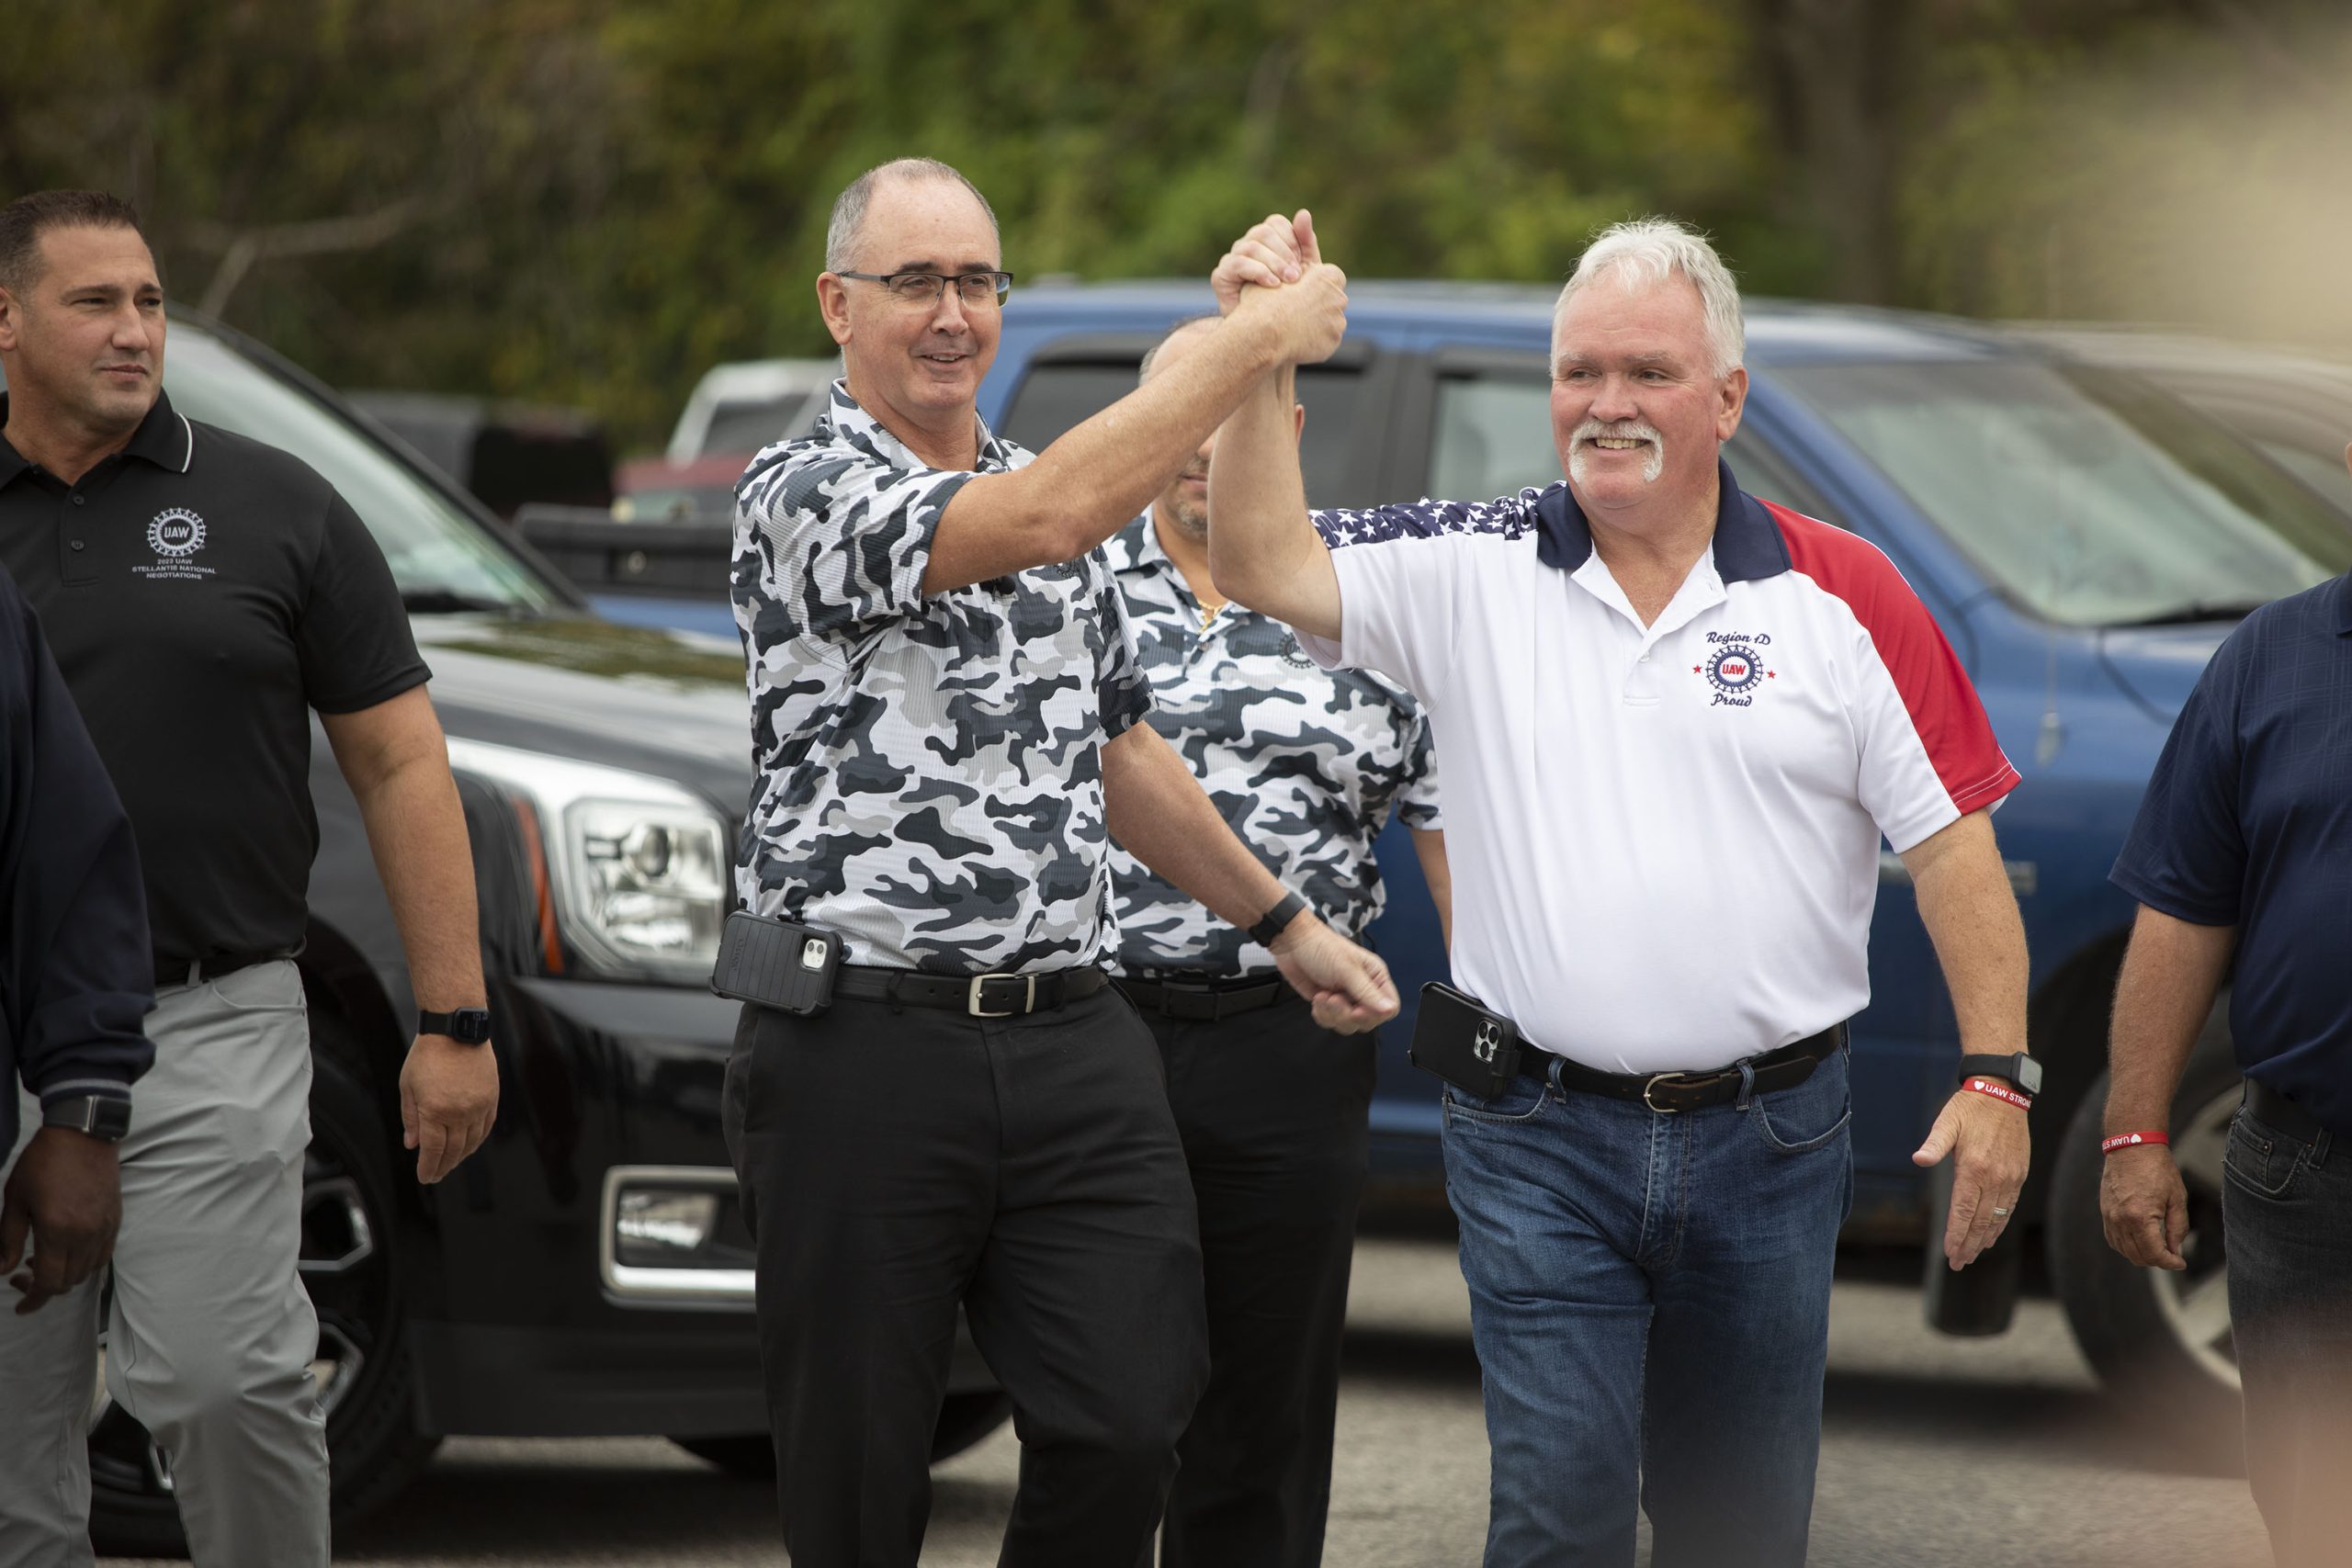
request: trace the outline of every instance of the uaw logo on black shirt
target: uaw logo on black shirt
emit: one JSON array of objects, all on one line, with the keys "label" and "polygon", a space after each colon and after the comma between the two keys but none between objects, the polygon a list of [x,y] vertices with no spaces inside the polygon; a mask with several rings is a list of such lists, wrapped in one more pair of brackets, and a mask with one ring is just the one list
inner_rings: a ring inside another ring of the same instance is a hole
[{"label": "uaw logo on black shirt", "polygon": [[147,527],[147,542],[157,557],[155,562],[133,567],[134,573],[149,579],[200,580],[214,574],[212,567],[197,565],[194,559],[206,544],[207,525],[199,514],[187,508],[172,507],[158,513]]},{"label": "uaw logo on black shirt", "polygon": [[1702,663],[1693,666],[1693,673],[1702,674],[1714,690],[1710,705],[1747,707],[1753,705],[1755,692],[1775,673],[1764,666],[1759,649],[1770,646],[1770,635],[1741,632],[1710,632],[1705,635],[1712,647]]}]

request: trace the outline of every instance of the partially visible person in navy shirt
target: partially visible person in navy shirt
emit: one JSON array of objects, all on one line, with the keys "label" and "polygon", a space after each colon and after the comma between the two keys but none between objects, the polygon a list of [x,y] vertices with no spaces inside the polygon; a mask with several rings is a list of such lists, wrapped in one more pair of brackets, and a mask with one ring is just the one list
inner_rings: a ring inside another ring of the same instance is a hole
[{"label": "partially visible person in navy shirt", "polygon": [[2223,1215],[2233,1340],[2244,1381],[2248,1474],[2281,1568],[2342,1562],[2352,1529],[2352,573],[2255,612],[2220,649],[2177,719],[2111,879],[2142,904],[2121,973],[2113,1016],[2101,1209],[2108,1241],[2135,1265],[2183,1269],[2187,1194],[2168,1143],[2173,1097],[2234,953],[2229,1026],[2247,1087],[2224,1150]]},{"label": "partially visible person in navy shirt", "polygon": [[133,1081],[150,1066],[154,1052],[141,1027],[153,1000],[142,882],[130,823],[39,629],[13,579],[0,571],[0,1161],[19,1132],[17,1079],[40,1107],[43,1123],[8,1173],[0,1204],[0,1273],[17,1291],[16,1312],[30,1312],[96,1273],[109,1258],[120,1212],[116,1145]]}]

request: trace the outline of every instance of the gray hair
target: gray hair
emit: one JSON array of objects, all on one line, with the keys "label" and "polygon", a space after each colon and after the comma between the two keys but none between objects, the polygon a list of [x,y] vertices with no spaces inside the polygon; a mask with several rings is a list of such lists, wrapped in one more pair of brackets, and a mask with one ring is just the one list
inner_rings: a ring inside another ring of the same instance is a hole
[{"label": "gray hair", "polygon": [[1619,276],[1630,284],[1656,287],[1679,273],[1700,294],[1714,376],[1724,376],[1743,363],[1746,336],[1737,285],[1704,234],[1672,220],[1652,217],[1616,223],[1600,231],[1587,248],[1557,299],[1553,319],[1554,353],[1557,355],[1559,326],[1571,299],[1580,289],[1604,276]]},{"label": "gray hair", "polygon": [[1001,232],[993,209],[974,184],[959,171],[944,163],[923,156],[895,159],[865,171],[844,188],[832,205],[827,233],[825,262],[827,271],[838,272],[854,267],[862,226],[874,194],[887,179],[949,180],[962,186],[976,199],[1001,242]]},{"label": "gray hair", "polygon": [[1161,349],[1179,333],[1200,324],[1218,321],[1222,318],[1213,311],[1186,317],[1171,323],[1142,355],[1138,365],[1138,383],[1148,378]]}]

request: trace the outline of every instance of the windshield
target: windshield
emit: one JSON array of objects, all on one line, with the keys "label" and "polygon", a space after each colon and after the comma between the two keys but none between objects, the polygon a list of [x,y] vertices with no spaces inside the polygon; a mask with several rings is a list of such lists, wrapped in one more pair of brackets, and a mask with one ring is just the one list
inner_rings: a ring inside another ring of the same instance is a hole
[{"label": "windshield", "polygon": [[1773,375],[1822,413],[2015,600],[2049,621],[2086,626],[2232,617],[2352,568],[2352,523],[2237,438],[2128,372],[2012,361],[1789,367]]},{"label": "windshield", "polygon": [[201,328],[174,323],[165,360],[165,386],[176,412],[290,452],[322,475],[363,519],[382,550],[406,603],[419,613],[477,609],[555,610],[562,602],[537,575],[485,532],[481,525],[337,412],[256,366]]}]

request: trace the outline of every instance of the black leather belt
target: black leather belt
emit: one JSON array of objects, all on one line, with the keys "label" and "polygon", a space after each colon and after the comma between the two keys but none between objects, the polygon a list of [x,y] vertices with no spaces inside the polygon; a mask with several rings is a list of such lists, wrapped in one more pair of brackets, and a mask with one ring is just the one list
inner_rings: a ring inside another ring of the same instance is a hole
[{"label": "black leather belt", "polygon": [[1035,974],[989,974],[972,976],[944,976],[878,966],[843,965],[837,974],[834,988],[836,996],[888,1001],[892,1004],[955,1011],[979,1018],[1002,1018],[1054,1009],[1099,992],[1109,983],[1109,976],[1099,967],[1076,967]]},{"label": "black leather belt", "polygon": [[[1519,1072],[1548,1083],[1555,1062],[1562,1089],[1643,1103],[1655,1111],[1687,1111],[1733,1100],[1740,1094],[1743,1076],[1737,1066],[1705,1073],[1616,1074],[1600,1071],[1521,1043]],[[1841,1022],[1815,1035],[1748,1060],[1753,1093],[1769,1093],[1803,1084],[1821,1062],[1845,1043],[1847,1026]]]},{"label": "black leather belt", "polygon": [[2250,1077],[2246,1080],[2245,1101],[2247,1108],[2258,1119],[2278,1131],[2304,1143],[2312,1143],[2331,1131],[2299,1104]]},{"label": "black leather belt", "polygon": [[166,959],[159,957],[154,960],[154,984],[159,988],[191,985],[218,978],[253,965],[275,961],[286,954],[266,954],[214,956],[198,959]]},{"label": "black leather belt", "polygon": [[1151,979],[1123,976],[1115,977],[1115,984],[1139,1010],[1174,1019],[1212,1021],[1270,1006],[1289,987],[1280,977],[1262,976],[1182,980],[1167,977]]}]

